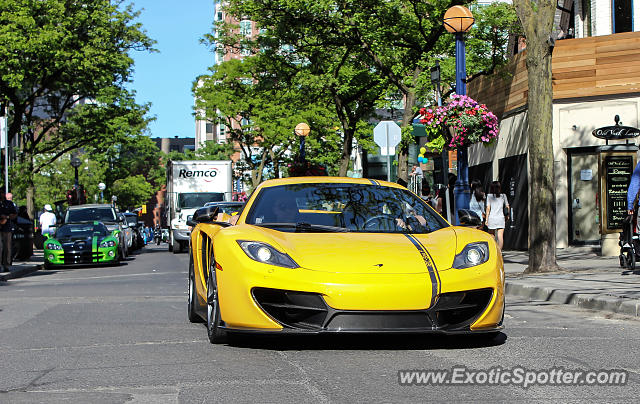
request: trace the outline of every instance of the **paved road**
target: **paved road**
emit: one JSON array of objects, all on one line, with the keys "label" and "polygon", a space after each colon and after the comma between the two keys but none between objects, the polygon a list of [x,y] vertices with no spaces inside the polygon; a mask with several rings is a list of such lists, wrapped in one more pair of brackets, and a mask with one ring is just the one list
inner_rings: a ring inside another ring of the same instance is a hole
[{"label": "paved road", "polygon": [[[640,321],[618,316],[608,317],[592,312],[544,303],[508,302],[505,334],[493,345],[476,344],[468,338],[386,337],[364,336],[350,337],[241,339],[233,346],[213,346],[208,343],[204,326],[189,323],[186,317],[186,280],[187,254],[173,255],[164,248],[149,247],[122,266],[44,272],[0,285],[0,403],[62,402],[123,403],[305,402],[543,401],[574,402],[636,402],[640,396]],[[400,386],[397,371],[405,369],[450,369],[456,366],[478,369],[525,367],[538,370],[556,366],[578,370],[618,368],[628,370],[630,379],[626,386],[539,386],[491,385]]]}]

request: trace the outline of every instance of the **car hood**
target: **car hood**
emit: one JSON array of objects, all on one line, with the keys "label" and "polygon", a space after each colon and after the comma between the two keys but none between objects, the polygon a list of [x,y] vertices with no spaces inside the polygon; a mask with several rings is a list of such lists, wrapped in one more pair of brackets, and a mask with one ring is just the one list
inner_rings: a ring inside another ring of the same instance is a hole
[{"label": "car hood", "polygon": [[[424,273],[428,272],[429,256],[438,270],[451,268],[456,249],[456,234],[453,228],[449,227],[428,234],[391,234],[367,233],[291,233],[262,228],[273,241],[274,247],[286,252],[302,267],[311,270],[339,273],[378,273],[395,274]],[[422,255],[425,248],[428,256]]]}]

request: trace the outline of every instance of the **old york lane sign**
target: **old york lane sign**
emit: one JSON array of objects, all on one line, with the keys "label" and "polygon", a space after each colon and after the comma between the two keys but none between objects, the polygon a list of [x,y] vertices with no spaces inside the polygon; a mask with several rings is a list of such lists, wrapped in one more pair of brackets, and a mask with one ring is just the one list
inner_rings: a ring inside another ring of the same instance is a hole
[{"label": "old york lane sign", "polygon": [[613,126],[607,126],[596,129],[592,131],[593,136],[601,139],[610,140],[617,140],[634,138],[640,136],[640,130],[636,128],[627,126],[623,126],[619,125],[619,116],[616,114],[615,119],[616,124]]}]

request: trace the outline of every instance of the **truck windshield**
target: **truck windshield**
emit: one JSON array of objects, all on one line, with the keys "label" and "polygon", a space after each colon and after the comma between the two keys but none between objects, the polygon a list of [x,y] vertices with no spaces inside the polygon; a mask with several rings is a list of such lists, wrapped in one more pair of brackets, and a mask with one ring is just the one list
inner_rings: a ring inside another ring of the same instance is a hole
[{"label": "truck windshield", "polygon": [[178,207],[187,209],[192,208],[198,208],[204,206],[208,202],[216,202],[224,200],[224,193],[208,193],[202,192],[200,193],[182,193],[178,195]]}]

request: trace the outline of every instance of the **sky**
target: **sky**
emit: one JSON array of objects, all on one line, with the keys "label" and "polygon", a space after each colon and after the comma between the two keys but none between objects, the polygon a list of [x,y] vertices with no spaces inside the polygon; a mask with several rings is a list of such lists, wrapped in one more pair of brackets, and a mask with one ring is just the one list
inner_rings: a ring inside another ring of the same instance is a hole
[{"label": "sky", "polygon": [[200,38],[211,31],[214,13],[213,0],[188,0],[184,1],[166,0],[133,0],[135,10],[141,10],[141,14],[136,21],[142,24],[149,37],[157,41],[155,46],[159,53],[135,52],[131,54],[135,62],[134,68],[133,81],[128,87],[136,91],[136,100],[139,104],[152,102],[150,114],[157,119],[149,125],[151,137],[195,137],[195,121],[193,115],[193,97],[191,91],[192,82],[198,75],[207,73],[207,68],[213,64],[214,57],[207,47],[199,43]]}]

